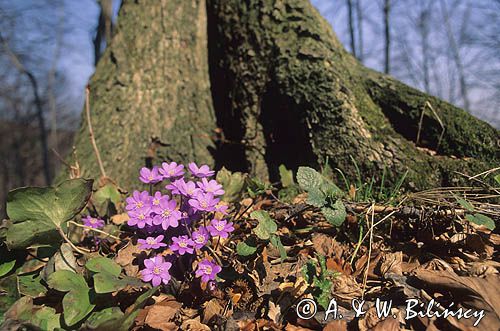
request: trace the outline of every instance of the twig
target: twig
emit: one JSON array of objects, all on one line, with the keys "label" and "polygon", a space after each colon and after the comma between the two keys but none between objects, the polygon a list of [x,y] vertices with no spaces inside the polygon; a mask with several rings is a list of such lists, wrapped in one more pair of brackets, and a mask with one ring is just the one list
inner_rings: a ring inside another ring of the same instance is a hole
[{"label": "twig", "polygon": [[61,227],[57,227],[58,232],[59,232],[62,237],[74,250],[83,255],[90,253],[90,250],[82,249],[84,248],[79,248],[73,244],[69,238],[68,238],[64,232]]},{"label": "twig", "polygon": [[[362,293],[362,300],[364,297],[368,275],[372,250],[373,239],[374,217],[375,213],[374,212],[373,204],[372,203],[371,212],[371,226],[369,231],[370,235],[370,239],[369,246],[367,262],[365,271],[364,275]],[[368,214],[366,214],[367,218],[368,221]]]},{"label": "twig", "polygon": [[90,138],[93,147],[98,163],[102,177],[107,177],[104,169],[103,165],[98,148],[96,143],[92,126],[91,122],[90,111],[90,95],[89,97],[90,91],[89,86],[86,86],[85,93],[85,107],[88,126]]},{"label": "twig", "polygon": [[77,223],[73,221],[69,221],[68,223],[72,224],[78,227],[84,228],[88,230],[103,234],[116,240],[120,241],[123,240],[118,237],[104,231],[94,228],[81,224]]},{"label": "twig", "polygon": [[469,178],[472,179],[485,175],[487,175],[493,172],[500,170],[500,167],[495,167],[497,168],[490,169],[481,173],[475,175]]}]

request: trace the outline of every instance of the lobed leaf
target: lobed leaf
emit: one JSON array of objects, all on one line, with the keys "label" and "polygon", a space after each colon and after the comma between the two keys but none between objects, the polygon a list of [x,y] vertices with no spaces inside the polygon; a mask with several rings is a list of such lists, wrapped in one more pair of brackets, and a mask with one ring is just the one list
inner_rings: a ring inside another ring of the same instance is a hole
[{"label": "lobed leaf", "polygon": [[27,248],[25,247],[40,245],[51,245],[57,242],[61,239],[56,230],[60,227],[65,227],[65,223],[76,216],[85,206],[91,194],[93,181],[79,178],[65,181],[55,187],[28,187],[20,188],[10,191],[7,197],[7,214],[13,223],[8,228],[6,234],[6,243],[10,249]]}]

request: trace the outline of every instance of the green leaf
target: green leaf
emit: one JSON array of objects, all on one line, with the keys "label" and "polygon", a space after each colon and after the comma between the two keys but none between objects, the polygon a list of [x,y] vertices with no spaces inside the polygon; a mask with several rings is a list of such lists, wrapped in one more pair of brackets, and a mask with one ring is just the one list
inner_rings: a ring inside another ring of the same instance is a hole
[{"label": "green leaf", "polygon": [[112,202],[113,204],[117,205],[121,200],[121,195],[118,189],[115,185],[111,183],[107,183],[107,184],[97,190],[93,196],[93,199],[96,203],[101,204],[105,203],[108,200]]},{"label": "green leaf", "polygon": [[50,275],[47,282],[50,287],[62,292],[67,292],[62,301],[64,321],[69,326],[75,325],[89,314],[95,306],[90,303],[89,292],[89,288],[82,275],[66,270],[59,270]]},{"label": "green leaf", "polygon": [[223,196],[222,195],[222,200],[228,202],[234,202],[240,199],[242,194],[244,190],[245,182],[245,175],[239,172],[232,173],[224,167],[218,171],[216,178],[217,182],[222,185],[225,192]]},{"label": "green leaf", "polygon": [[271,244],[277,248],[280,254],[281,261],[283,262],[287,257],[286,251],[285,248],[281,242],[281,241],[278,235],[273,234],[272,236],[271,234],[270,240]]},{"label": "green leaf", "polygon": [[482,225],[491,230],[494,230],[496,226],[494,220],[487,216],[482,214],[477,213],[473,215],[468,214],[467,216],[466,214],[466,219],[478,225]]},{"label": "green leaf", "polygon": [[77,272],[80,268],[77,263],[77,261],[73,253],[73,248],[67,243],[61,244],[61,246],[49,260],[43,269],[42,274],[42,279],[47,280],[50,274],[58,270],[67,270]]},{"label": "green leaf", "polygon": [[99,256],[92,258],[86,263],[85,267],[89,270],[98,273],[107,273],[111,275],[118,276],[120,275],[122,269],[120,265],[108,258]]},{"label": "green leaf", "polygon": [[121,326],[122,321],[124,316],[124,314],[119,307],[110,307],[97,312],[93,312],[86,321],[85,324],[87,328],[95,331],[102,330],[102,331],[114,329]]},{"label": "green leaf", "polygon": [[93,276],[94,282],[94,288],[96,292],[100,294],[103,293],[110,293],[118,291],[122,289],[128,285],[128,283],[126,280],[117,278],[117,277],[107,273],[98,273]]},{"label": "green leaf", "polygon": [[22,274],[17,275],[18,290],[20,294],[31,297],[32,298],[36,298],[44,295],[47,293],[47,289],[41,282],[42,278],[39,272],[33,273],[34,272],[30,273]]},{"label": "green leaf", "polygon": [[309,167],[299,167],[297,173],[297,181],[299,185],[303,190],[308,191],[315,189],[318,190],[320,189],[323,182],[323,177],[320,173],[313,169]]},{"label": "green leaf", "polygon": [[11,260],[13,261],[10,261],[0,264],[0,277],[2,277],[8,274],[14,267],[16,263],[16,260]]},{"label": "green leaf", "polygon": [[56,329],[61,327],[60,322],[60,314],[56,314],[55,309],[50,307],[42,307],[41,309],[37,310],[30,321],[30,323],[38,327],[43,330],[52,331]]},{"label": "green leaf", "polygon": [[308,197],[306,203],[307,203],[315,207],[323,207],[326,203],[326,196],[323,192],[318,189],[311,189],[308,193]]},{"label": "green leaf", "polygon": [[277,224],[271,218],[267,212],[262,210],[258,210],[251,213],[250,217],[259,221],[259,224],[253,230],[257,237],[263,240],[268,240],[272,234],[274,234],[277,230]]},{"label": "green leaf", "polygon": [[321,211],[329,223],[335,226],[341,226],[344,221],[347,215],[345,207],[341,200],[339,199],[330,207],[325,207],[321,208]]},{"label": "green leaf", "polygon": [[312,260],[308,260],[306,264],[302,267],[302,273],[304,278],[307,282],[308,284],[312,284],[316,274],[316,268],[315,264]]},{"label": "green leaf", "polygon": [[292,170],[288,170],[285,165],[281,164],[279,167],[280,180],[283,187],[289,187],[293,185],[294,185],[293,172]]},{"label": "green leaf", "polygon": [[494,175],[494,179],[500,186],[500,174],[499,174],[495,176]]},{"label": "green leaf", "polygon": [[332,282],[331,281],[327,279],[323,279],[315,278],[314,282],[315,290],[317,291],[314,291],[314,296],[317,302],[325,309],[327,309],[330,301],[331,293]]},{"label": "green leaf", "polygon": [[254,254],[257,250],[257,248],[249,245],[245,242],[239,242],[237,245],[236,250],[239,256],[250,256]]},{"label": "green leaf", "polygon": [[136,278],[129,277],[119,278],[122,270],[121,266],[109,258],[99,256],[91,259],[86,263],[86,268],[91,271],[97,273],[93,275],[94,283],[94,288],[97,293],[110,293],[118,291],[129,285],[139,287],[144,284]]},{"label": "green leaf", "polygon": [[92,180],[87,180],[79,178],[62,182],[58,187],[28,187],[16,189],[10,192],[7,197],[7,215],[13,222],[9,227],[6,233],[6,243],[10,249],[22,249],[30,246],[43,245],[51,245],[60,241],[60,237],[56,230],[60,227],[64,229],[66,225],[65,223],[75,217],[85,206],[91,194],[92,186]]},{"label": "green leaf", "polygon": [[474,206],[468,201],[456,195],[453,195],[458,203],[465,209],[470,212],[474,211]]}]

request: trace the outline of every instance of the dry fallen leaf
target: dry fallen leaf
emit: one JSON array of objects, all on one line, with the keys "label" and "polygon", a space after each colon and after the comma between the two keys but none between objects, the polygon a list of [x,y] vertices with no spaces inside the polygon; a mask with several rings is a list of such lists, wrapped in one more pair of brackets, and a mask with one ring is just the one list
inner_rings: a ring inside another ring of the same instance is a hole
[{"label": "dry fallen leaf", "polygon": [[199,317],[195,319],[188,319],[183,322],[181,326],[181,330],[190,331],[211,331],[210,327],[204,324],[199,321]]},{"label": "dry fallen leaf", "polygon": [[381,276],[384,277],[387,273],[391,273],[399,275],[402,275],[402,259],[403,255],[401,251],[397,251],[399,252],[391,253],[386,253],[382,255],[380,262],[380,268],[379,266]]},{"label": "dry fallen leaf", "polygon": [[174,300],[173,297],[169,297],[164,300],[153,305],[154,306],[149,307],[147,315],[145,319],[145,324],[153,328],[164,330],[176,330],[179,328],[172,321],[180,310],[182,304]]},{"label": "dry fallen leaf", "polygon": [[[451,294],[453,298],[455,308],[459,305],[474,310],[484,310],[485,315],[481,322],[480,326],[483,331],[492,330],[496,331],[500,329],[500,276],[496,275],[489,275],[484,278],[470,277],[462,277],[449,270],[433,271],[420,269],[415,272],[415,277],[424,283],[428,287],[433,289],[437,292],[442,293],[447,295]],[[461,319],[460,322],[467,326],[471,326],[475,320],[473,319]]]}]

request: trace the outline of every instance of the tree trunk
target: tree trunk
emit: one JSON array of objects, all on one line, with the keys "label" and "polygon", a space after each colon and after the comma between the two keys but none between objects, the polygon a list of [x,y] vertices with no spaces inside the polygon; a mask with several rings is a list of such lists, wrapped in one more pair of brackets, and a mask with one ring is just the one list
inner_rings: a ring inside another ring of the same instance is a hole
[{"label": "tree trunk", "polygon": [[[354,175],[358,166],[364,176],[379,175],[387,168],[387,183],[394,183],[405,171],[409,171],[406,186],[415,189],[437,185],[457,184],[460,177],[455,171],[474,174],[500,162],[498,131],[454,106],[409,87],[388,76],[365,68],[341,46],[328,24],[307,0],[274,1],[270,0],[207,0],[208,24],[208,57],[210,65],[210,85],[208,74],[205,5],[202,0],[178,1],[126,1],[121,9],[115,37],[99,64],[91,83],[94,130],[106,171],[122,185],[130,188],[136,181],[138,167],[143,165],[151,139],[156,138],[169,146],[159,147],[157,160],[168,159],[184,162],[193,160],[245,171],[273,180],[278,177],[278,165],[284,164],[293,169],[304,165],[337,167],[348,175]],[[80,163],[86,176],[98,176],[98,168],[88,138],[87,128],[84,124],[76,140]],[[215,126],[222,129],[223,137],[217,141],[216,150],[210,137]],[[418,135],[419,139],[419,148],[414,144]]]},{"label": "tree trunk", "polygon": [[[215,119],[212,105],[208,73],[206,23],[206,6],[204,0],[176,1],[126,1],[121,8],[115,35],[99,62],[90,83],[91,93],[90,97],[91,119],[96,140],[107,175],[124,187],[132,187],[137,184],[138,170],[153,158],[181,161],[196,160],[214,165],[214,161],[209,149],[214,145],[209,138],[215,126]],[[98,177],[100,173],[90,139],[85,117],[76,139],[77,155],[84,177]]]}]

